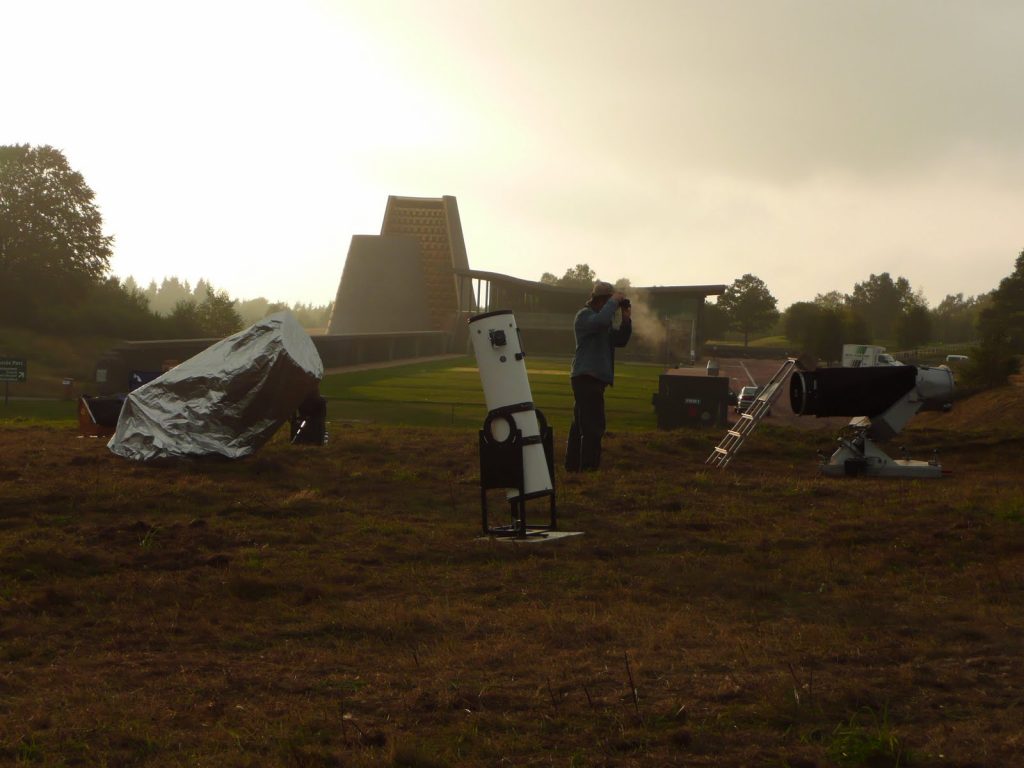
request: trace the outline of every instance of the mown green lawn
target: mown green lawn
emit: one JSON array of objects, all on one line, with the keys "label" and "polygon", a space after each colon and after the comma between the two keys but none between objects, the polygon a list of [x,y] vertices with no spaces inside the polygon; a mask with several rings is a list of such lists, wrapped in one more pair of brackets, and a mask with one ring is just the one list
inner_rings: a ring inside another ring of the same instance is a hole
[{"label": "mown green lawn", "polygon": [[[414,363],[402,366],[327,375],[321,385],[321,392],[328,400],[329,421],[350,421],[397,425],[473,427],[481,424],[486,414],[483,391],[474,358],[468,356],[446,360]],[[607,390],[606,401],[610,430],[642,430],[655,428],[655,416],[651,398],[658,386],[658,377],[664,368],[657,365],[620,363],[616,367],[616,385]],[[565,433],[571,420],[572,398],[568,373],[568,358],[528,358],[528,369],[533,400],[557,432]],[[10,400],[5,407],[0,400],[0,423],[8,426],[63,422],[74,423],[77,419],[76,403],[69,401],[31,400]]]},{"label": "mown green lawn", "polygon": [[[481,424],[486,414],[483,391],[474,358],[468,356],[448,360],[419,363],[398,367],[328,375],[321,385],[321,392],[329,401],[328,413],[331,420],[362,420],[379,423],[433,426],[451,425],[463,427]],[[654,429],[656,420],[650,397],[657,391],[658,377],[664,368],[655,365],[619,363],[616,368],[616,385],[607,391],[606,402],[610,429]],[[533,401],[556,430],[566,430],[571,419],[572,399],[568,373],[568,358],[529,358],[527,364]]]},{"label": "mown green lawn", "polygon": [[19,426],[27,426],[65,422],[69,424],[77,421],[77,405],[75,401],[43,399],[11,399],[5,404],[0,392],[0,424],[6,427]]}]

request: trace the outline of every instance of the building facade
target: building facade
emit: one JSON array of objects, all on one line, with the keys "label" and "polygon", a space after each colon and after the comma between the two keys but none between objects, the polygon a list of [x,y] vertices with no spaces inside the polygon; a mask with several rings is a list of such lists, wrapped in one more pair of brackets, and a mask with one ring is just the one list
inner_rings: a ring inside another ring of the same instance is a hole
[{"label": "building facade", "polygon": [[[452,352],[466,350],[465,320],[478,313],[502,309],[515,311],[517,324],[532,352],[567,354],[573,349],[572,323],[575,314],[588,298],[589,287],[568,287],[525,280],[499,273],[471,270],[455,197],[427,198],[389,196],[379,236],[357,235],[352,237],[328,330],[331,335],[415,332],[431,331],[448,335]],[[634,306],[635,336],[623,356],[675,364],[688,358],[701,342],[700,327],[705,297],[723,293],[725,285],[695,286],[660,286],[631,288],[629,293]]]}]

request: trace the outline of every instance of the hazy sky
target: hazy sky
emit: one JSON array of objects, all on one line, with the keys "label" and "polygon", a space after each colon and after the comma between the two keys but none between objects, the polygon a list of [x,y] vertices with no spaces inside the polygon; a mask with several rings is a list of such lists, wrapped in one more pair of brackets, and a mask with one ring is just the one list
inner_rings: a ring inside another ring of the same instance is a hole
[{"label": "hazy sky", "polygon": [[904,276],[934,304],[947,294],[987,292],[1011,271],[1024,239],[1024,2],[920,0],[590,0],[180,0],[168,2],[88,0],[0,0],[4,31],[0,54],[0,144],[53,144],[85,175],[116,244],[112,269],[118,277],[208,279],[235,297],[325,303],[333,299],[352,234],[378,234],[388,194],[458,198],[471,267],[533,279],[587,261],[605,280],[628,276],[634,285],[729,283],[747,271],[758,275],[784,306],[832,289],[846,292],[873,272]]}]

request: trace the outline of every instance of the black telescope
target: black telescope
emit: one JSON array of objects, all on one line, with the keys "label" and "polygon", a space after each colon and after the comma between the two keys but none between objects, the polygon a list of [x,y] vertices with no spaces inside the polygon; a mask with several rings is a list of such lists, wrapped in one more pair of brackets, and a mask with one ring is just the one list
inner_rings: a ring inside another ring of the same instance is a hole
[{"label": "black telescope", "polygon": [[793,412],[800,415],[855,417],[848,425],[857,431],[852,437],[839,439],[840,447],[822,466],[822,471],[831,476],[865,474],[875,476],[906,477],[941,477],[943,470],[937,461],[924,462],[907,459],[893,460],[876,445],[876,441],[884,441],[898,434],[912,417],[923,408],[938,407],[949,403],[953,390],[953,376],[948,368],[919,367],[910,365],[831,368],[794,372],[790,381],[790,401]]},{"label": "black telescope", "polygon": [[823,417],[832,416],[879,416],[916,387],[918,370],[915,366],[841,368],[825,368],[812,371],[798,371],[793,373],[790,382],[790,405],[795,414]]}]

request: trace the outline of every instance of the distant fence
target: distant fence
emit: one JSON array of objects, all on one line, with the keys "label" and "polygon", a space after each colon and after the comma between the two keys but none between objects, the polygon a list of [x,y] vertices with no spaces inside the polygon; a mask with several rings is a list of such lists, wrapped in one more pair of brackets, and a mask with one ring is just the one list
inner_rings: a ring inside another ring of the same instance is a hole
[{"label": "distant fence", "polygon": [[419,332],[331,335],[311,337],[326,368],[435,356],[450,352],[450,336],[444,332],[425,331]]},{"label": "distant fence", "polygon": [[709,358],[716,357],[725,358],[764,359],[782,360],[792,355],[797,355],[800,350],[780,347],[745,347],[740,345],[722,344],[706,344],[701,347],[702,356]]},{"label": "distant fence", "polygon": [[[442,332],[420,332],[357,334],[315,336],[311,338],[326,368],[414,359],[439,355],[450,352],[450,336]],[[98,394],[112,394],[128,391],[129,377],[133,371],[155,372],[165,370],[199,353],[220,339],[201,339],[136,341],[126,341],[104,354],[96,365],[95,383]]]},{"label": "distant fence", "polygon": [[[798,356],[800,352],[799,348],[767,347],[747,347],[729,344],[704,345],[701,350],[704,357],[738,358],[749,359],[784,359],[790,356]],[[892,353],[896,359],[909,364],[943,364],[947,355],[954,354],[969,355],[975,345],[966,343],[924,347]]]},{"label": "distant fence", "polygon": [[903,363],[923,365],[932,364],[937,365],[945,362],[946,356],[953,354],[960,355],[970,355],[974,345],[970,344],[959,344],[955,345],[949,345],[926,347],[897,352],[894,356]]}]

